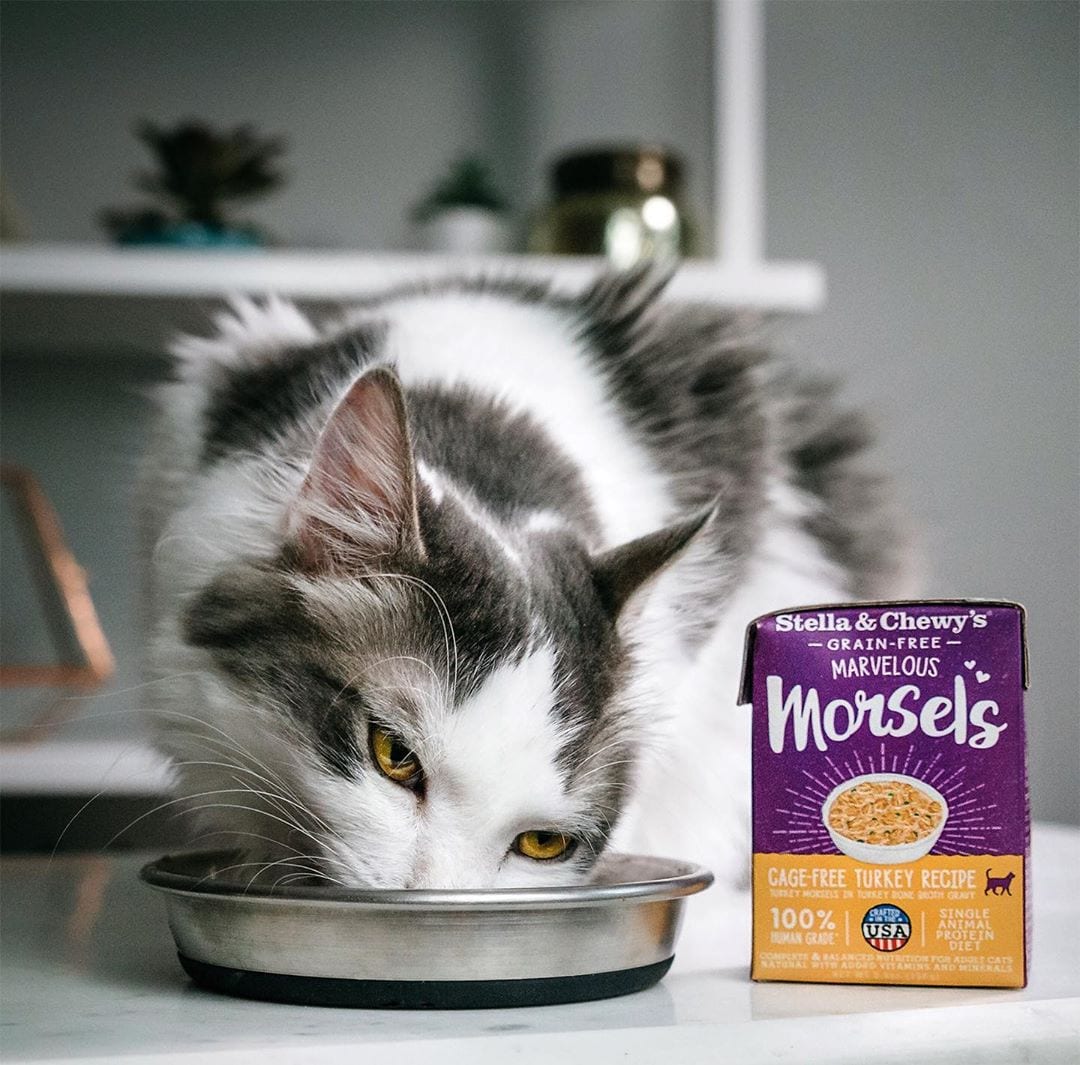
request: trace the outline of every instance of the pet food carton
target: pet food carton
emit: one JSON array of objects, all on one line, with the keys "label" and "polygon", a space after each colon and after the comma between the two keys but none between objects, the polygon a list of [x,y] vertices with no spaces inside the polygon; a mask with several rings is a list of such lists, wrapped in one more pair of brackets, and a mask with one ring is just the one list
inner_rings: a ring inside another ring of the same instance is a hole
[{"label": "pet food carton", "polygon": [[1023,706],[1027,677],[1024,611],[1017,603],[965,600],[826,605],[777,612],[752,621],[747,632],[741,702],[752,702],[753,850],[753,979],[815,982],[1022,987],[1027,982],[1029,822]]}]

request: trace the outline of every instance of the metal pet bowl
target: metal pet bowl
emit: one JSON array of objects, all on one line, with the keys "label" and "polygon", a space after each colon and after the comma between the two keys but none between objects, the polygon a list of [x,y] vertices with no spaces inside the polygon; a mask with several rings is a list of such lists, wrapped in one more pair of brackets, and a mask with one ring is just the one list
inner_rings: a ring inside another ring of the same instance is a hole
[{"label": "metal pet bowl", "polygon": [[552,1004],[618,996],[646,988],[661,980],[671,965],[685,897],[707,888],[714,878],[706,869],[688,863],[655,857],[608,855],[591,881],[584,886],[480,890],[395,890],[292,885],[268,891],[214,873],[236,861],[233,852],[202,852],[165,857],[142,868],[142,879],[165,894],[170,925],[183,967],[196,982],[215,991],[245,997],[311,1005],[390,1008],[484,1008]]}]

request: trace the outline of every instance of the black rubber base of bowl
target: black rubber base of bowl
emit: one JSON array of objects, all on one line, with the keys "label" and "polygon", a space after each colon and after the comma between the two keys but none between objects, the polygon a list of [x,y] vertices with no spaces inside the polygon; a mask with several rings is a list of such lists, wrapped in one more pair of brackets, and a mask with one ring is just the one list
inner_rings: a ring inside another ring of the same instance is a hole
[{"label": "black rubber base of bowl", "polygon": [[294,1004],[336,1007],[398,1009],[476,1009],[538,1006],[615,997],[646,989],[659,981],[669,970],[674,958],[632,969],[576,976],[526,979],[455,981],[391,981],[299,976],[227,968],[177,955],[184,969],[200,986],[234,996]]}]

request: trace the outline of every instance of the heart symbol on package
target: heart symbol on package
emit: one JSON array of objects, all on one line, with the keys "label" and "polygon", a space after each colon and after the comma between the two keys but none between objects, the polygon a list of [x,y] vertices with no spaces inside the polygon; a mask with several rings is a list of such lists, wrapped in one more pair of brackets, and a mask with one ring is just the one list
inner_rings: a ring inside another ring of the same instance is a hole
[{"label": "heart symbol on package", "polygon": [[965,660],[963,664],[969,670],[974,669],[976,662],[975,660]]},{"label": "heart symbol on package", "polygon": [[990,679],[990,674],[986,672],[980,670],[976,672],[976,678],[979,683],[982,683]]}]

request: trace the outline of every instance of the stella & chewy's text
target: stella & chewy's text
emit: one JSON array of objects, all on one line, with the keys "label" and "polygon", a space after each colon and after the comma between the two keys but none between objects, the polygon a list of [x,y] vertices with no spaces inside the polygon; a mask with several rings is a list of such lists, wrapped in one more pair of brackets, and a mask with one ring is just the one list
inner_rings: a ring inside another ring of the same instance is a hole
[{"label": "stella & chewy's text", "polygon": [[1009,602],[929,601],[880,604],[846,604],[784,611],[758,619],[748,628],[741,701],[753,703],[753,979],[1017,987],[1027,982],[1027,879],[1029,830],[1023,712],[1026,665],[1023,609]]}]

